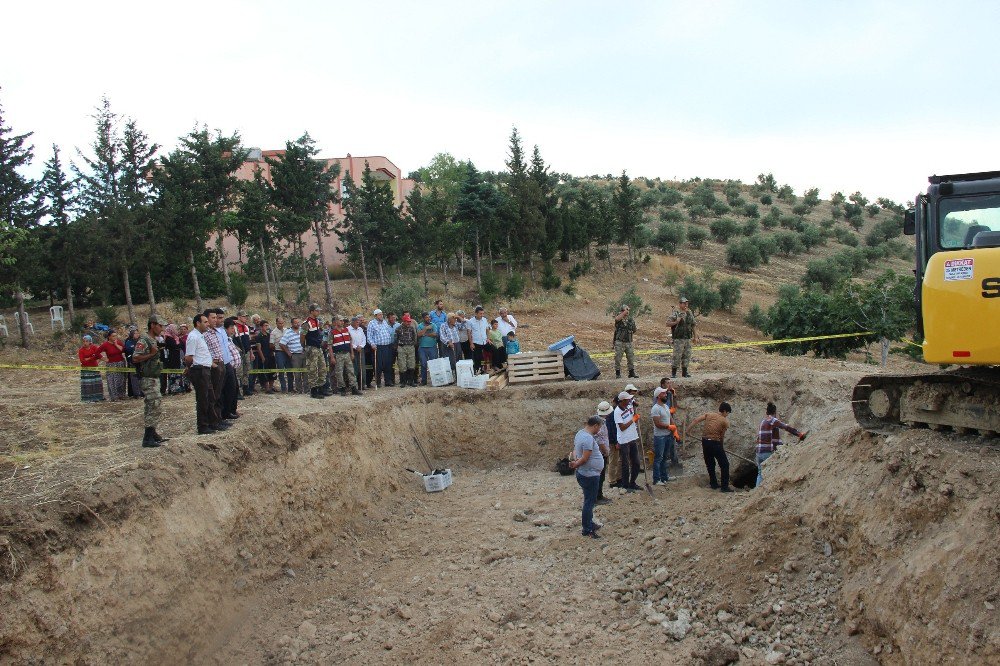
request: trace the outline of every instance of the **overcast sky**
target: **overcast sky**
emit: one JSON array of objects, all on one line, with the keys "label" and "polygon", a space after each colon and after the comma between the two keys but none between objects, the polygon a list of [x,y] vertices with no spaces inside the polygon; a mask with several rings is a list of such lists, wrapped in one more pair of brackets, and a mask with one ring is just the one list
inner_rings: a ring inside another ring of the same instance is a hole
[{"label": "overcast sky", "polygon": [[748,183],[767,170],[800,191],[816,185],[825,197],[836,190],[907,200],[925,187],[928,174],[1000,169],[1000,69],[997,65],[1000,2],[626,2],[339,2],[202,0],[198,2],[37,2],[5,2],[0,58],[0,97],[8,124],[18,132],[33,131],[38,163],[48,157],[53,141],[69,156],[92,140],[92,113],[102,94],[167,149],[197,123],[240,133],[246,145],[274,149],[308,129],[326,156],[386,155],[407,174],[443,151],[474,162],[482,169],[502,169],[510,128],[516,124],[528,145],[537,144],[553,170],[581,175],[627,172],[634,176],[739,178]]}]

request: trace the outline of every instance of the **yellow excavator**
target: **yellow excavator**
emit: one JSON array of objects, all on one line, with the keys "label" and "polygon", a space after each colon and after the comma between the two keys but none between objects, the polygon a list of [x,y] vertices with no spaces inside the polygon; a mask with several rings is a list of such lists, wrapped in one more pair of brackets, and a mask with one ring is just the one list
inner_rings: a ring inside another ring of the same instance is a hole
[{"label": "yellow excavator", "polygon": [[852,405],[857,421],[866,429],[880,432],[896,424],[994,436],[1000,432],[1000,171],[930,177],[928,191],[916,197],[914,209],[906,212],[903,233],[916,236],[916,290],[917,330],[926,363],[960,367],[937,372],[914,375],[874,375],[863,377],[853,390]]}]

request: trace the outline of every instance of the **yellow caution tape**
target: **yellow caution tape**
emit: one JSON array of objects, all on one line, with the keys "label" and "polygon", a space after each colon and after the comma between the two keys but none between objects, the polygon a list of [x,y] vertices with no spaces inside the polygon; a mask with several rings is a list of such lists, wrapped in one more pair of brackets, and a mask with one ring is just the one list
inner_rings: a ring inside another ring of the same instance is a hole
[{"label": "yellow caution tape", "polygon": [[[778,340],[750,341],[731,343],[721,343],[709,345],[700,345],[691,347],[693,351],[740,348],[754,346],[765,346],[831,339],[866,336],[874,334],[871,332],[857,332],[859,333],[839,334],[784,339]],[[673,346],[661,349],[643,350],[634,351],[635,355],[650,355],[665,354],[673,352]],[[602,353],[591,354],[591,358],[609,358],[614,356],[614,352],[600,352]]]}]

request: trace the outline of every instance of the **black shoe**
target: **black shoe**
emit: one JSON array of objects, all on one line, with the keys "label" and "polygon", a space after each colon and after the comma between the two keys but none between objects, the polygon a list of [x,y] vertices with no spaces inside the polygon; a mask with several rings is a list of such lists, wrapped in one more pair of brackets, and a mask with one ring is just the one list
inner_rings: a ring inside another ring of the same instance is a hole
[{"label": "black shoe", "polygon": [[345,388],[344,388],[340,390],[340,395],[344,397],[346,397],[347,393],[347,389]]},{"label": "black shoe", "polygon": [[620,371],[616,371],[616,378],[620,379],[621,377],[621,373]]},{"label": "black shoe", "polygon": [[392,382],[386,382],[385,385],[385,387],[394,387],[396,383]]},{"label": "black shoe", "polygon": [[214,434],[218,430],[213,427],[200,427],[196,430],[198,435],[203,435]]},{"label": "black shoe", "polygon": [[216,431],[224,431],[230,429],[232,426],[232,424],[223,420],[217,424],[211,427]]},{"label": "black shoe", "polygon": [[352,395],[358,396],[362,395],[362,392],[357,388],[352,386],[351,391]]},{"label": "black shoe", "polygon": [[599,539],[601,538],[597,531],[593,531],[593,532],[583,534],[584,537],[589,538],[595,539]]},{"label": "black shoe", "polygon": [[317,390],[313,390],[310,395],[311,398],[318,399],[324,399],[326,396],[321,392]]},{"label": "black shoe", "polygon": [[228,414],[224,414],[222,418],[226,420],[234,420],[240,418],[240,414],[233,412],[235,413]]},{"label": "black shoe", "polygon": [[638,485],[634,483],[633,483],[628,486],[628,489],[635,490],[642,490],[643,488]]},{"label": "black shoe", "polygon": [[631,378],[639,378],[639,374],[638,376],[634,371],[630,371],[628,377]]},{"label": "black shoe", "polygon": [[677,374],[677,369],[676,367],[672,367],[671,372],[671,376],[672,378],[676,378]]},{"label": "black shoe", "polygon": [[682,376],[685,377],[689,377],[691,376],[688,371],[687,368],[684,368],[682,372]]},{"label": "black shoe", "polygon": [[722,487],[720,490],[720,492],[726,493],[730,493],[734,491],[729,487],[727,485],[726,487]]},{"label": "black shoe", "polygon": [[600,505],[604,505],[609,504],[613,501],[605,497],[599,497],[595,502],[595,504]]},{"label": "black shoe", "polygon": [[163,438],[165,437],[160,436],[154,428],[152,434],[153,441],[157,443],[162,443],[168,441],[168,438]]},{"label": "black shoe", "polygon": [[148,448],[153,448],[160,447],[161,444],[153,440],[144,440],[141,447]]},{"label": "black shoe", "polygon": [[716,483],[711,483],[710,486],[711,489],[719,489],[719,485]]},{"label": "black shoe", "polygon": [[243,395],[238,395],[237,398],[238,401],[241,401],[245,399]]}]

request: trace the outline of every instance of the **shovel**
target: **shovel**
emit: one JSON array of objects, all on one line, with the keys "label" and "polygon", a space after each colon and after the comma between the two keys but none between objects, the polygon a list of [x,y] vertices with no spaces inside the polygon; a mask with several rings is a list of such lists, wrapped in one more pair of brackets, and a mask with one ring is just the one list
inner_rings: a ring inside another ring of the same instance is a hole
[{"label": "shovel", "polygon": [[433,471],[435,469],[433,464],[430,462],[429,458],[424,450],[417,437],[417,436],[415,431],[411,423],[410,427],[413,435],[413,440],[418,449],[425,461],[427,465],[429,470]]},{"label": "shovel", "polygon": [[643,472],[645,489],[653,500],[656,501],[656,496],[649,481],[648,469],[648,462],[646,458],[641,428],[638,428],[638,424],[636,424],[639,436],[638,439],[643,463],[642,468]]}]

